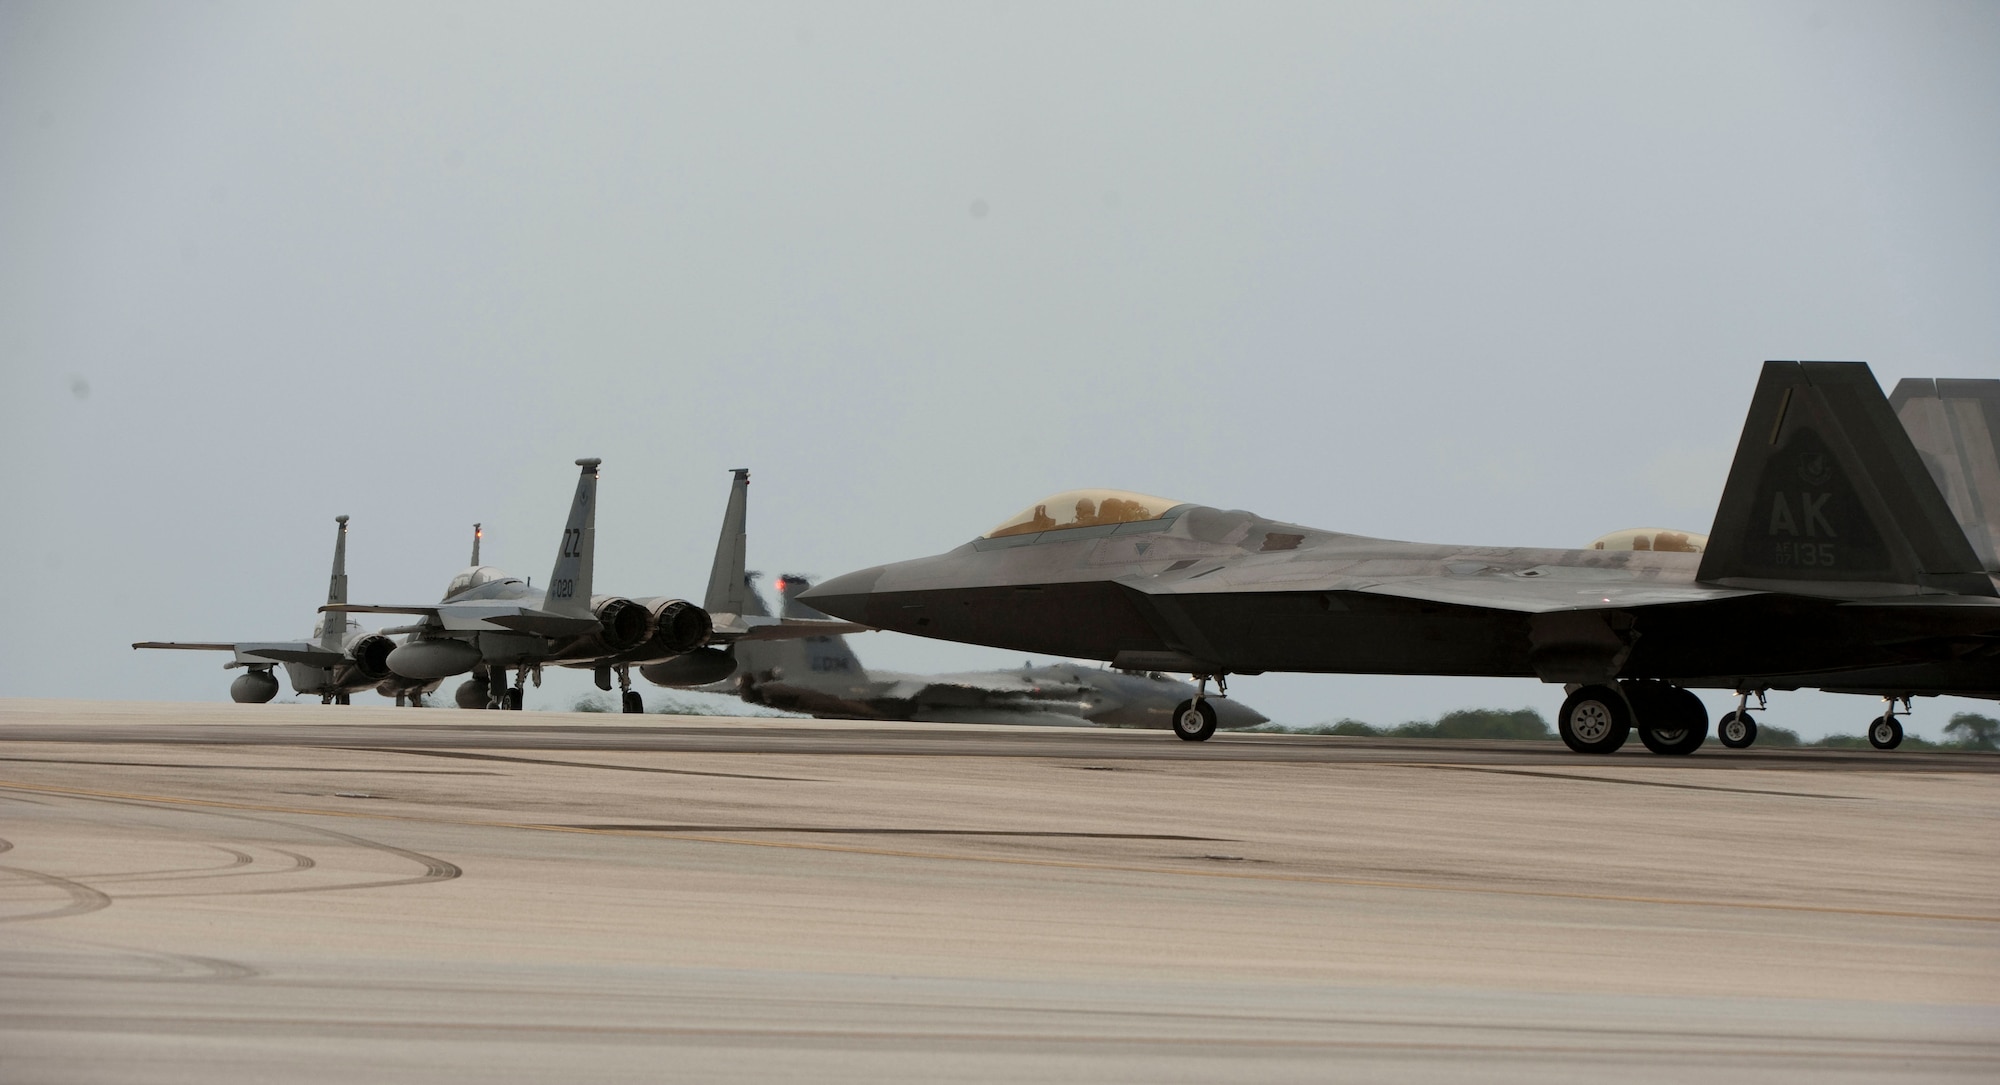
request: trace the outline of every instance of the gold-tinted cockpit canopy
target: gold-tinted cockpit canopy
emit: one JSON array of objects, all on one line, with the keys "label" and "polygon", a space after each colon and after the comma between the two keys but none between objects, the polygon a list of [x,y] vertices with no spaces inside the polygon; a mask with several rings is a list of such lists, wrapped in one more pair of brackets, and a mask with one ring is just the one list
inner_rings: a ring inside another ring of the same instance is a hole
[{"label": "gold-tinted cockpit canopy", "polygon": [[1184,502],[1153,496],[1109,489],[1079,489],[1060,493],[1042,500],[1003,522],[982,537],[997,538],[1057,530],[1157,520]]},{"label": "gold-tinted cockpit canopy", "polygon": [[1709,536],[1700,533],[1676,531],[1658,528],[1637,528],[1615,532],[1599,537],[1590,544],[1589,549],[1602,550],[1630,550],[1695,553],[1704,552]]}]

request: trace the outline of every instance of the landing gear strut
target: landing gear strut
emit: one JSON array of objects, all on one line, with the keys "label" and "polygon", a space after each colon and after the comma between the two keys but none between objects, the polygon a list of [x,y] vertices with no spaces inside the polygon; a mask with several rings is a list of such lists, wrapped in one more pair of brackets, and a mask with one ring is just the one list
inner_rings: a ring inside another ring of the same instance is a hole
[{"label": "landing gear strut", "polygon": [[[1181,703],[1176,709],[1173,716],[1173,728],[1177,736],[1184,741],[1196,742],[1205,741],[1213,735],[1217,727],[1217,714],[1213,706],[1206,702],[1206,685],[1211,675],[1196,675],[1197,690],[1194,697]],[[1219,675],[1215,676],[1219,696],[1226,696],[1226,677]]]},{"label": "landing gear strut", "polygon": [[641,694],[631,688],[630,671],[630,664],[619,664],[614,668],[621,693],[622,712],[626,714],[643,714],[644,706]]},{"label": "landing gear strut", "polygon": [[[1724,746],[1733,749],[1749,748],[1755,741],[1758,733],[1756,722],[1747,709],[1748,698],[1752,695],[1750,691],[1739,691],[1736,708],[1722,716],[1717,723],[1717,734]],[[1761,711],[1767,708],[1764,691],[1759,689],[1755,693]]]},{"label": "landing gear strut", "polygon": [[[1898,698],[1884,697],[1884,713],[1871,723],[1868,732],[1868,738],[1871,745],[1878,750],[1891,750],[1899,746],[1904,736],[1903,729],[1899,721],[1896,705]],[[1910,698],[1902,697],[1902,714],[1906,715],[1911,712]]]},{"label": "landing gear strut", "polygon": [[492,699],[489,705],[492,709],[518,711],[522,709],[524,693],[523,687],[526,683],[528,670],[525,665],[518,669],[518,679],[513,686],[507,686],[507,676],[505,667],[496,667],[491,670],[489,684]]}]

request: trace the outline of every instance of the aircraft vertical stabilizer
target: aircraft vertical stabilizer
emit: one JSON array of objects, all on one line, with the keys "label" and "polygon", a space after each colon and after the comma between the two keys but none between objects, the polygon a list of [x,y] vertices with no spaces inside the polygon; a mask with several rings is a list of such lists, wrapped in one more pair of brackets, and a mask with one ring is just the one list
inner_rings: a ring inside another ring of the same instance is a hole
[{"label": "aircraft vertical stabilizer", "polygon": [[[345,556],[349,515],[341,514],[334,517],[338,526],[327,599],[327,604],[344,604],[348,602],[348,583]],[[336,650],[341,647],[346,627],[346,616],[338,612],[323,612],[320,617],[319,643],[321,647]]]},{"label": "aircraft vertical stabilizer", "polygon": [[733,479],[703,604],[704,609],[713,614],[747,614],[749,589],[746,583],[747,539],[747,492],[749,469],[732,469]]},{"label": "aircraft vertical stabilizer", "polygon": [[2000,573],[2000,380],[1909,378],[1898,383],[1889,401],[1986,571]]},{"label": "aircraft vertical stabilizer", "polygon": [[1995,592],[1963,530],[1865,363],[1772,361],[1764,365],[1698,574],[1699,581],[1767,585],[1825,582],[1875,585],[1868,594],[1918,594],[1941,591],[1990,596]]},{"label": "aircraft vertical stabilizer", "polygon": [[571,508],[546,593],[543,609],[553,613],[589,618],[594,558],[595,499],[600,458],[586,457],[575,461],[581,470]]}]

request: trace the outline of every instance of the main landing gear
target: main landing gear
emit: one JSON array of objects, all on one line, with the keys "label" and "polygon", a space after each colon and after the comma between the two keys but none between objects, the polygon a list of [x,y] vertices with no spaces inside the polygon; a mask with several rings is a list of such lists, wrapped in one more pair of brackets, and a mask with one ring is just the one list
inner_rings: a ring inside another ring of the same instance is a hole
[{"label": "main landing gear", "polygon": [[610,691],[614,672],[620,692],[621,711],[626,714],[643,714],[644,708],[642,696],[631,688],[630,663],[617,664],[601,663],[594,668],[594,681],[599,690]]},{"label": "main landing gear", "polygon": [[[492,667],[488,678],[489,700],[488,709],[519,711],[523,708],[524,688],[529,678],[530,668],[525,665],[517,668],[517,678],[512,686],[507,685],[506,669],[502,667]],[[539,686],[539,669],[535,673],[535,683]]]},{"label": "main landing gear", "polygon": [[[1194,697],[1181,703],[1175,710],[1173,717],[1173,728],[1177,736],[1184,741],[1196,742],[1205,741],[1211,737],[1217,728],[1217,713],[1213,706],[1206,702],[1206,684],[1211,676],[1205,675],[1196,675],[1197,690]],[[1226,696],[1226,676],[1216,674],[1215,679],[1218,689],[1218,696]]]},{"label": "main landing gear", "polygon": [[1609,754],[1622,747],[1636,727],[1646,748],[1659,755],[1687,755],[1697,750],[1707,738],[1708,721],[1705,707],[1697,696],[1682,688],[1658,681],[1626,681],[1616,686],[1601,684],[1581,686],[1570,693],[1559,712],[1558,731],[1565,744],[1576,753]]}]

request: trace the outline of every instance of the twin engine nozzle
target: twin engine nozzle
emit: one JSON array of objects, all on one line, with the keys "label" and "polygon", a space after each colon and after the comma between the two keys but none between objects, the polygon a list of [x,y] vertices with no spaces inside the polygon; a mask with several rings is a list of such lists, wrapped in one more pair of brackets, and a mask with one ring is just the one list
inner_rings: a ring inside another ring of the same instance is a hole
[{"label": "twin engine nozzle", "polygon": [[684,599],[651,600],[645,603],[622,597],[599,596],[592,599],[592,612],[600,624],[600,630],[586,638],[586,646],[606,654],[620,654],[640,650],[641,655],[666,656],[682,654],[704,646],[713,632],[713,621],[704,609]]}]

